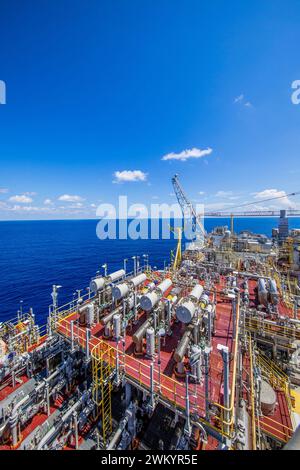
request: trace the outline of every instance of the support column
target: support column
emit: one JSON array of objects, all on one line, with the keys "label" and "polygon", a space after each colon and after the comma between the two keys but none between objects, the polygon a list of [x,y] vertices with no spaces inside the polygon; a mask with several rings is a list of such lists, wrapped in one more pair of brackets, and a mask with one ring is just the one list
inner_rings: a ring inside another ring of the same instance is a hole
[{"label": "support column", "polygon": [[75,351],[74,350],[74,320],[71,320],[70,323],[70,327],[71,343],[71,352]]},{"label": "support column", "polygon": [[49,385],[47,382],[45,386],[46,396],[46,403],[47,415],[49,418],[50,414],[50,400],[49,389]]},{"label": "support column", "polygon": [[153,362],[151,362],[150,369],[150,407],[151,411],[153,411],[155,407],[154,394],[154,366]]},{"label": "support column", "polygon": [[210,357],[211,347],[205,347],[204,351],[204,355],[205,375],[205,417],[207,422],[210,422],[209,409],[210,396],[209,391],[209,367]]},{"label": "support column", "polygon": [[[218,344],[217,348],[221,353],[223,361],[224,373],[224,385],[223,383],[224,391],[224,406],[227,410],[224,413],[224,420],[227,422],[231,421],[230,420],[230,413],[228,410],[230,406],[230,399],[229,378],[229,350],[227,346],[225,346]],[[225,424],[224,428],[226,433],[229,434],[229,425]]]},{"label": "support column", "polygon": [[186,375],[186,395],[185,399],[186,407],[185,413],[186,415],[186,419],[184,429],[184,433],[188,436],[190,436],[191,432],[190,415],[190,410],[189,391],[189,372],[187,372]]},{"label": "support column", "polygon": [[86,355],[86,360],[88,361],[90,357],[89,341],[90,339],[91,334],[91,330],[88,328],[86,328],[86,339],[85,337],[86,343],[86,349],[85,347]]},{"label": "support column", "polygon": [[75,410],[73,413],[73,420],[74,430],[75,444],[75,448],[77,451],[79,446],[78,441],[78,426],[77,413]]}]

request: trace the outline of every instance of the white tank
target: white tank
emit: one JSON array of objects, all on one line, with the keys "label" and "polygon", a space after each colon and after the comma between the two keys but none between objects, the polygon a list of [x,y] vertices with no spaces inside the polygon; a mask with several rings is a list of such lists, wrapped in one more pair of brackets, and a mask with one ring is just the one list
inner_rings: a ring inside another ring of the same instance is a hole
[{"label": "white tank", "polygon": [[100,277],[101,278],[96,278],[91,281],[90,284],[90,289],[93,293],[97,293],[99,291],[103,289],[105,282],[104,278]]},{"label": "white tank", "polygon": [[125,276],[125,271],[122,269],[117,271],[113,273],[112,273],[108,276],[107,277],[108,282],[113,282]]},{"label": "white tank", "polygon": [[189,297],[196,299],[198,301],[200,298],[204,290],[202,285],[198,284],[193,288],[193,289],[189,295]]},{"label": "white tank", "polygon": [[185,324],[187,324],[191,322],[195,313],[196,307],[196,305],[190,300],[188,300],[177,306],[176,311],[176,316],[178,320]]},{"label": "white tank", "polygon": [[144,282],[145,282],[147,278],[145,274],[143,274],[143,273],[135,277],[129,281],[133,286],[133,287],[137,287],[138,286]]},{"label": "white tank", "polygon": [[140,300],[140,303],[141,309],[147,312],[148,312],[152,310],[159,300],[159,295],[155,292],[151,292],[147,294],[142,296]]},{"label": "white tank", "polygon": [[155,332],[153,328],[151,327],[146,330],[146,352],[147,356],[152,358],[154,356],[155,352]]},{"label": "white tank", "polygon": [[157,290],[161,292],[163,294],[172,286],[172,282],[171,279],[165,279],[164,281],[157,286]]},{"label": "white tank", "polygon": [[87,325],[92,325],[94,322],[94,305],[95,304],[91,303],[89,305],[88,303],[86,314],[86,321]]},{"label": "white tank", "polygon": [[117,339],[119,339],[121,335],[121,315],[119,314],[117,314],[113,316],[113,323],[114,337]]},{"label": "white tank", "polygon": [[127,295],[129,291],[129,286],[125,283],[123,283],[113,287],[112,291],[112,295],[114,300],[119,300],[123,298]]}]

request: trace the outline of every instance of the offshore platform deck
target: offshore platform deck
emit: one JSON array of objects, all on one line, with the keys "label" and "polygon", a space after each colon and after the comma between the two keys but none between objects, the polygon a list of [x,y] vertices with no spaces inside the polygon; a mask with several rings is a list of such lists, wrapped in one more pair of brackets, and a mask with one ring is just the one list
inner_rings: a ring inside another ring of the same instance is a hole
[{"label": "offshore platform deck", "polygon": [[248,232],[237,235],[225,227],[218,227],[199,244],[191,243],[181,252],[181,236],[171,263],[162,270],[151,268],[147,256],[143,265],[134,256],[134,269],[128,272],[124,269],[91,278],[85,296],[78,290],[78,297],[66,305],[58,306],[58,286],[53,286],[52,299],[46,326],[37,326],[33,311],[19,312],[16,318],[0,324],[0,450],[90,449],[217,450],[264,450],[281,449],[289,446],[299,431],[300,415],[300,334],[299,257],[300,233],[294,231],[282,237],[275,230],[272,239]]}]

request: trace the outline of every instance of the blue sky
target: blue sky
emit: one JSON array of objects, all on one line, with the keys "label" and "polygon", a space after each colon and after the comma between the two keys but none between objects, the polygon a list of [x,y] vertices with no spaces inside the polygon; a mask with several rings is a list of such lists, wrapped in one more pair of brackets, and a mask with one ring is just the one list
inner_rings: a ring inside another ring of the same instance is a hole
[{"label": "blue sky", "polygon": [[[0,106],[0,219],[82,217],[93,217],[99,202],[115,203],[119,195],[127,194],[131,203],[175,202],[170,180],[174,173],[179,173],[184,187],[194,202],[204,202],[208,209],[225,208],[233,204],[256,200],[259,207],[267,207],[258,201],[265,197],[299,190],[300,106],[292,103],[292,83],[300,78],[300,1],[264,0],[241,1],[115,0],[42,0],[1,0],[0,59],[0,79],[6,83],[6,104]],[[281,200],[280,206],[300,206],[300,198]]]}]

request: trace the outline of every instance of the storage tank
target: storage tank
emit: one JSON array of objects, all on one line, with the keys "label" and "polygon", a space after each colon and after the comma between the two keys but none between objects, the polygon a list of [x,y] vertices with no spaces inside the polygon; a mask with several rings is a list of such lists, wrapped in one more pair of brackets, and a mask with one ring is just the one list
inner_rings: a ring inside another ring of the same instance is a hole
[{"label": "storage tank", "polygon": [[91,291],[96,294],[98,291],[102,290],[105,284],[105,279],[102,277],[98,278],[96,278],[92,280],[91,279],[90,286],[89,286]]}]

